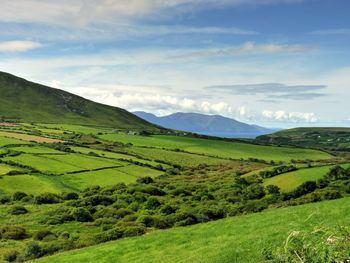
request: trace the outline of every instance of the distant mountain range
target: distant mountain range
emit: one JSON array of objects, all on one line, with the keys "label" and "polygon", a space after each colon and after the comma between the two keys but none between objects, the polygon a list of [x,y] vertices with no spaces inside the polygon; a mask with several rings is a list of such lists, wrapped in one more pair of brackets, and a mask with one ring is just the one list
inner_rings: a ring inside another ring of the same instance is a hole
[{"label": "distant mountain range", "polygon": [[146,112],[138,111],[132,113],[137,116],[151,123],[159,125],[167,128],[214,136],[232,138],[254,138],[260,135],[269,134],[276,131],[276,130],[269,129],[255,125],[251,125],[232,119],[218,115],[207,115],[195,113],[185,113],[179,112],[167,116],[157,117],[156,115]]}]

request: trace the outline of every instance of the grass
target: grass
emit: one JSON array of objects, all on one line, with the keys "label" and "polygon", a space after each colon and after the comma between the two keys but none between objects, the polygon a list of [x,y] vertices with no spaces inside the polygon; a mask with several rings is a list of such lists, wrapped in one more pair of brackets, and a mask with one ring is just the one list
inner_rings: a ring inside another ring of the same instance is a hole
[{"label": "grass", "polygon": [[214,165],[229,163],[231,161],[227,160],[194,154],[165,150],[157,148],[131,147],[129,152],[132,153],[156,160],[160,160],[171,163],[183,166],[192,167],[197,166],[201,164]]},{"label": "grass", "polygon": [[[83,154],[88,154],[92,152],[97,154],[101,156],[101,157],[105,157],[110,158],[122,160],[130,160],[135,162],[139,162],[144,164],[148,164],[154,166],[161,165],[159,163],[152,161],[145,160],[131,155],[119,153],[112,152],[99,150],[97,149],[81,147],[72,147],[70,148],[76,152],[85,153]],[[161,164],[162,165],[162,166],[167,168],[171,166],[167,165]]]},{"label": "grass", "polygon": [[4,164],[1,164],[0,162],[0,175],[4,175],[11,171],[15,170],[19,170],[14,167]]},{"label": "grass", "polygon": [[73,174],[69,174],[61,176],[56,179],[60,180],[70,187],[80,191],[90,186],[97,185],[101,186],[105,186],[114,185],[118,183],[133,183],[136,181],[137,177],[126,173],[121,171],[117,169],[107,169],[103,170]]},{"label": "grass", "polygon": [[5,161],[10,161],[24,165],[29,166],[38,170],[42,172],[54,173],[59,174],[84,170],[90,170],[125,165],[121,161],[116,161],[100,158],[78,154],[62,154],[42,155],[22,154],[17,156],[4,158]]},{"label": "grass", "polygon": [[113,128],[117,127],[120,129],[132,129],[153,131],[159,128],[139,118],[125,110],[120,108],[105,105],[94,102],[61,90],[55,89],[28,81],[4,72],[0,72],[0,108],[1,116],[9,119],[14,118],[23,122],[48,123],[57,123],[72,124],[105,126]]},{"label": "grass", "polygon": [[2,147],[8,145],[14,145],[29,144],[29,142],[22,141],[17,139],[12,138],[2,137],[0,134],[0,147]]},{"label": "grass", "polygon": [[37,136],[22,133],[6,132],[1,132],[0,130],[0,136],[6,137],[13,138],[21,140],[30,142],[45,143],[51,143],[62,142],[61,140],[49,138]]},{"label": "grass", "polygon": [[114,262],[153,263],[163,262],[172,263],[212,263],[216,262],[225,263],[253,263],[262,261],[261,251],[266,247],[281,246],[291,231],[306,230],[311,230],[320,225],[324,227],[334,227],[338,225],[347,225],[350,219],[350,198],[336,200],[280,209],[274,209],[259,213],[236,217],[193,226],[162,231],[157,231],[141,237],[131,238],[82,249],[59,254],[36,261],[43,263],[47,262],[84,263],[89,262],[110,263],[112,258]]},{"label": "grass", "polygon": [[61,191],[53,184],[47,180],[46,181],[43,177],[31,175],[17,175],[15,176],[3,176],[0,180],[0,192],[7,194],[11,194],[15,192],[20,191],[24,192],[28,194],[34,194],[34,195],[46,192],[50,192],[57,193]]},{"label": "grass", "polygon": [[28,147],[30,146],[22,146],[18,147],[11,147],[11,151],[12,150],[24,153],[41,154],[62,154],[63,152],[58,151],[54,149],[46,147],[38,146]]},{"label": "grass", "polygon": [[294,190],[297,187],[303,183],[307,181],[315,181],[324,177],[333,165],[318,167],[311,168],[307,168],[283,174],[266,179],[264,182],[265,185],[275,185],[279,186],[281,190],[285,192]]},{"label": "grass", "polygon": [[172,149],[180,149],[195,153],[205,154],[225,158],[231,158],[236,159],[245,158],[243,159],[254,158],[272,161],[290,161],[291,159],[300,160],[305,159],[316,160],[333,158],[327,153],[320,151],[307,149],[256,145],[237,142],[230,142],[224,141],[193,138],[176,136],[165,136],[161,135],[155,136],[142,136],[130,135],[119,133],[109,134],[100,135],[100,138],[109,141],[116,141],[124,143],[131,143],[136,146],[143,146]]}]

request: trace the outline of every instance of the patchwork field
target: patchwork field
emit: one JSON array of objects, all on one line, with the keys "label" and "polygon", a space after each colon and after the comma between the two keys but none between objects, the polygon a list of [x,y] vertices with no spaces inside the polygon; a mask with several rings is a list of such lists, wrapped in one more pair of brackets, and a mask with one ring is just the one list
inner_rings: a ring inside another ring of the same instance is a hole
[{"label": "patchwork field", "polygon": [[211,140],[174,136],[144,136],[130,135],[118,133],[119,134],[109,134],[99,135],[100,138],[105,140],[126,143],[130,143],[136,146],[142,146],[172,149],[181,149],[190,152],[203,154],[225,158],[242,159],[255,158],[270,161],[272,160],[277,161],[303,160],[304,159],[315,160],[332,158],[332,156],[324,152],[315,150],[295,148],[268,146],[263,146],[237,142],[229,142],[217,140]]},{"label": "patchwork field", "polygon": [[3,137],[15,138],[20,140],[27,141],[31,141],[39,143],[49,143],[62,142],[61,140],[49,138],[37,136],[21,133],[8,132],[4,132],[0,131],[0,136]]},{"label": "patchwork field", "polygon": [[151,263],[181,263],[191,262],[196,263],[210,263],[214,262],[227,263],[237,262],[246,263],[262,262],[262,252],[264,248],[282,246],[290,233],[294,231],[313,230],[318,228],[335,227],[341,225],[347,225],[350,218],[350,198],[281,209],[275,209],[261,213],[242,216],[194,226],[163,231],[158,231],[142,237],[131,238],[87,248],[60,254],[42,259],[34,262],[50,263],[69,262],[79,263],[92,262],[110,263],[112,258],[116,262]]},{"label": "patchwork field", "polygon": [[[306,168],[291,172],[272,177],[265,180],[264,183],[266,185],[277,185],[281,190],[286,192],[291,191],[303,183],[307,181],[316,181],[321,178],[325,176],[333,165],[318,167],[310,168]],[[344,169],[350,165],[343,165]]]}]

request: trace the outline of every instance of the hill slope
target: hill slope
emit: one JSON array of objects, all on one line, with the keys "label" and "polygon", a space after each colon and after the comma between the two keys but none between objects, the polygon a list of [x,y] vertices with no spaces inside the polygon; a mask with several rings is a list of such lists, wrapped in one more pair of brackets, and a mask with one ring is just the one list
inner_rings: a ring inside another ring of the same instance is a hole
[{"label": "hill slope", "polygon": [[44,258],[37,261],[54,263],[63,262],[67,263],[72,262],[76,263],[81,262],[111,262],[112,258],[114,262],[153,263],[159,262],[176,263],[182,262],[203,263],[219,262],[223,263],[242,262],[262,262],[262,248],[281,246],[291,231],[312,230],[320,226],[324,227],[335,227],[339,225],[346,225],[350,217],[348,212],[350,208],[349,198],[279,209],[275,209],[260,213],[240,216],[194,226],[163,231],[158,231],[145,236],[121,240],[79,250],[59,254],[55,256]]},{"label": "hill slope", "polygon": [[307,147],[317,148],[329,150],[346,151],[350,151],[350,128],[327,127],[315,128],[297,128],[280,131],[272,134],[260,136],[257,139],[258,142],[267,142],[277,144],[298,146]]},{"label": "hill slope", "polygon": [[226,137],[247,137],[245,136],[252,137],[273,132],[272,130],[255,125],[251,125],[218,115],[207,115],[195,113],[184,113],[180,112],[169,115],[168,116],[158,117],[152,114],[138,111],[133,113],[147,121],[167,128],[203,134],[215,136]]},{"label": "hill slope", "polygon": [[109,126],[122,129],[144,129],[151,130],[156,128],[155,126],[122,109],[93,102],[83,98],[64,91],[37,84],[4,72],[0,72],[0,118],[7,119],[14,119],[23,122],[60,123],[67,123]]}]

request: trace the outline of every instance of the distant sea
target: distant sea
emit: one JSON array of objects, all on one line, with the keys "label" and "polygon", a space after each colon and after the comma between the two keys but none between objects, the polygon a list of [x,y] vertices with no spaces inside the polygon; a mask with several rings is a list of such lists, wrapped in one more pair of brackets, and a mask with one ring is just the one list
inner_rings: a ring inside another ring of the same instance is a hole
[{"label": "distant sea", "polygon": [[264,133],[242,133],[224,132],[196,132],[196,133],[205,135],[218,137],[225,138],[239,138],[250,139],[254,139],[258,136],[266,134]]}]

